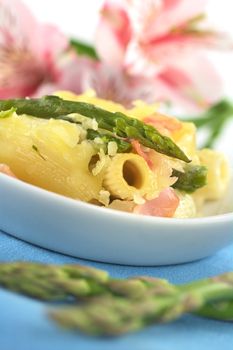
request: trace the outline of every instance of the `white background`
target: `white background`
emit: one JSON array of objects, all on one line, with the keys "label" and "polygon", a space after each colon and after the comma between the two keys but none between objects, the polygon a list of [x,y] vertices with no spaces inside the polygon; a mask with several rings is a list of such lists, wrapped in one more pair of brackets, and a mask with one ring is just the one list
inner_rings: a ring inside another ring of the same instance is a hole
[{"label": "white background", "polygon": [[[98,11],[104,0],[57,0],[59,1],[51,0],[23,0],[32,10],[37,17],[42,20],[48,22],[52,22],[58,24],[63,30],[69,34],[74,34],[79,35],[87,39],[92,40],[95,26],[98,16]],[[209,0],[209,7],[208,11],[210,18],[221,25],[224,30],[233,31],[232,16],[233,4],[232,0]],[[137,0],[141,2],[145,0]]]},{"label": "white background", "polygon": [[[71,36],[84,39],[90,42],[94,42],[94,35],[95,29],[98,19],[98,12],[103,2],[103,0],[28,0],[23,1],[29,6],[36,16],[40,21],[56,24],[66,33]],[[211,21],[221,29],[227,32],[233,36],[233,0],[209,0],[209,4],[208,13]],[[212,59],[220,70],[224,80],[226,94],[233,97],[233,53],[221,54],[212,54]],[[218,147],[228,154],[233,160],[233,121],[231,125],[227,130],[221,141],[219,142]],[[141,2],[145,0],[137,0]]]}]

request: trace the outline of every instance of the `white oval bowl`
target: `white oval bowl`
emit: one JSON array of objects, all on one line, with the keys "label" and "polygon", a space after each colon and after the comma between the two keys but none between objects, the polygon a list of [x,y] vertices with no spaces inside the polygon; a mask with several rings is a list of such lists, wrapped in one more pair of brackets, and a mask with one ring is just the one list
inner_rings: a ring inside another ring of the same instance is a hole
[{"label": "white oval bowl", "polygon": [[[206,257],[233,242],[233,213],[224,214],[210,217],[190,219],[174,219],[158,218],[125,213],[96,206],[61,196],[9,177],[0,173],[0,229],[14,236],[42,247],[77,257],[104,262],[131,265],[162,265],[183,263],[192,261]],[[229,203],[233,203],[232,194]]]}]

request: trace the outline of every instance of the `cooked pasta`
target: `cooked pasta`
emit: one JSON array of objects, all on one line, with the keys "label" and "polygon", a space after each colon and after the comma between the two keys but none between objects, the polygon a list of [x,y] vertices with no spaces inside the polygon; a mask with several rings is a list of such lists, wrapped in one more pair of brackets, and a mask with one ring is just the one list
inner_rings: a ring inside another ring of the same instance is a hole
[{"label": "cooked pasta", "polygon": [[152,173],[144,159],[138,155],[134,154],[118,154],[112,158],[111,162],[106,170],[103,185],[114,197],[127,200],[133,200],[136,193],[142,197],[147,195],[155,191],[156,187],[155,186],[156,179],[153,180]]},{"label": "cooked pasta", "polygon": [[[15,114],[9,118],[1,120],[0,127],[0,161],[9,165],[12,170],[20,179],[38,186],[58,193],[85,201],[89,201],[98,197],[102,184],[103,175],[101,171],[95,176],[89,171],[88,166],[91,159],[97,152],[91,143],[80,139],[80,130],[74,125],[64,121],[60,121],[50,120],[47,122],[43,120],[24,116],[23,119]],[[12,132],[17,130],[17,134],[12,139]]]},{"label": "cooked pasta", "polygon": [[192,160],[196,162],[198,158],[196,152],[197,154],[196,135],[196,128],[194,124],[186,122],[182,124],[182,128],[179,130],[174,132],[173,137],[175,141],[185,152]]},{"label": "cooked pasta", "polygon": [[207,179],[207,185],[198,191],[197,195],[201,196],[206,200],[216,200],[221,198],[225,193],[227,189],[229,183],[230,177],[230,172],[228,162],[226,158],[222,153],[208,149],[204,149],[200,151],[199,150],[198,154],[201,164],[206,166],[208,168]]},{"label": "cooked pasta", "polygon": [[208,200],[216,200],[223,196],[229,183],[230,174],[228,162],[221,153],[206,149],[199,151],[196,145],[196,127],[191,123],[185,123],[159,113],[157,104],[147,105],[139,100],[135,102],[133,108],[128,109],[116,103],[97,98],[93,90],[79,96],[69,92],[63,91],[41,99],[29,99],[0,101],[0,172],[14,175],[24,181],[51,191],[96,205],[138,214],[179,218],[190,218],[199,215],[201,205]]}]

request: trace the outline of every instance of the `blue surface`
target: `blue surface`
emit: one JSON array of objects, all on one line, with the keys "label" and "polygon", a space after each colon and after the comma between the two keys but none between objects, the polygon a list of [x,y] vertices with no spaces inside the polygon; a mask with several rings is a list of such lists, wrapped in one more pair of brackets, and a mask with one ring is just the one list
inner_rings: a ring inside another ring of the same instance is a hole
[{"label": "blue surface", "polygon": [[[228,350],[233,350],[233,324],[208,320],[188,315],[171,324],[153,326],[141,332],[114,339],[100,339],[88,337],[80,334],[64,331],[58,328],[46,318],[45,304],[4,291],[0,289],[0,350],[7,350],[78,350],[131,350],[202,350],[206,349],[217,350],[221,349]],[[0,261],[26,260],[50,263],[79,263],[93,266],[108,270],[113,276],[122,277],[142,274],[160,277],[168,279],[172,282],[180,283],[233,270],[233,246],[223,250],[211,258],[188,264],[166,267],[130,267],[111,265],[98,263],[76,259],[39,248],[12,237],[0,231]]]}]

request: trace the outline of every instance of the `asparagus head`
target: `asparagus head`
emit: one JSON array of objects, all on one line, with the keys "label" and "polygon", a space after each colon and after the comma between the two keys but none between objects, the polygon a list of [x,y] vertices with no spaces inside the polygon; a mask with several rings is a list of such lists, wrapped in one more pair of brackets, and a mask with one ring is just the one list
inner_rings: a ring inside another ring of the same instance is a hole
[{"label": "asparagus head", "polygon": [[188,193],[192,193],[196,191],[197,189],[201,188],[207,184],[207,169],[205,166],[191,165],[187,165],[185,168],[184,172],[174,169],[173,170],[172,176],[177,177],[177,180],[173,187],[182,191],[184,191]]}]

